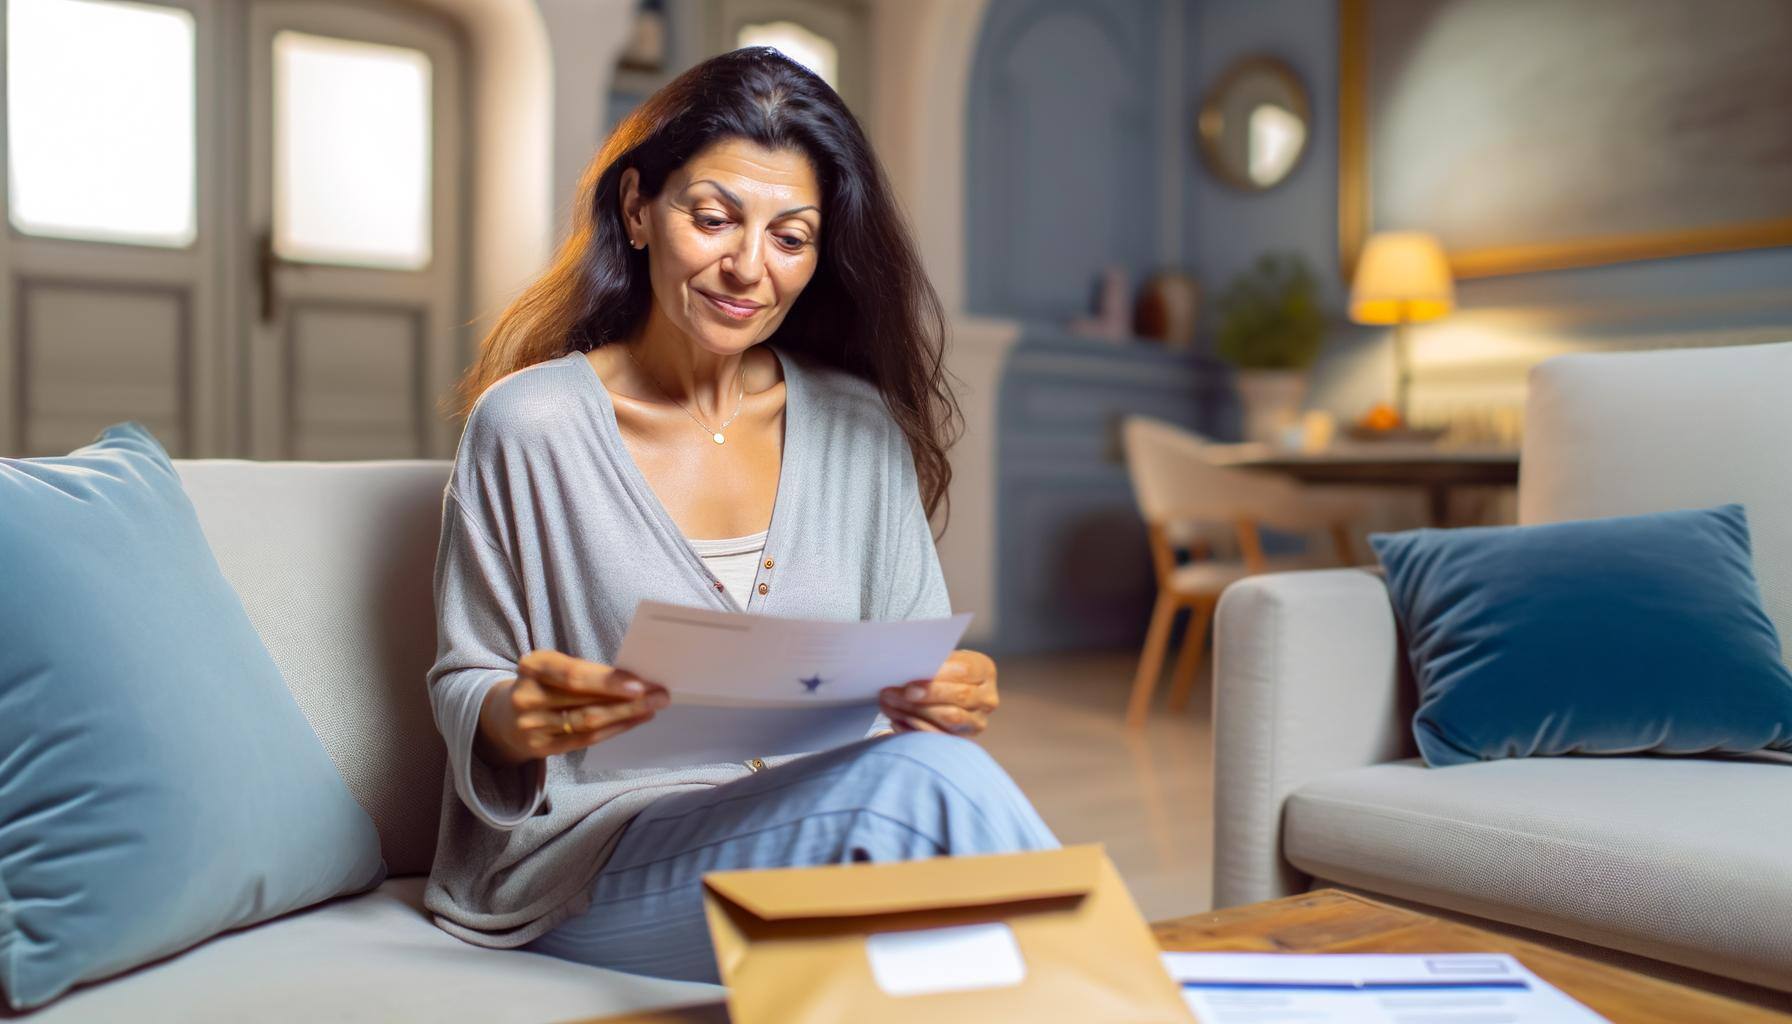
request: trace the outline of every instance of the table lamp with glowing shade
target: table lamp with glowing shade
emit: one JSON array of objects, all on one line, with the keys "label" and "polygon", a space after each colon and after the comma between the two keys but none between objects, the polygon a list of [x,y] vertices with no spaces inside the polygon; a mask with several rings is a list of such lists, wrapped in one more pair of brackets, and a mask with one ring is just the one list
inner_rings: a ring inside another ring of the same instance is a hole
[{"label": "table lamp with glowing shade", "polygon": [[1454,310],[1453,280],[1445,253],[1437,239],[1426,232],[1379,232],[1370,238],[1359,260],[1350,296],[1349,315],[1356,324],[1393,325],[1396,374],[1396,407],[1403,426],[1410,426],[1409,399],[1411,372],[1406,325],[1438,319]]}]

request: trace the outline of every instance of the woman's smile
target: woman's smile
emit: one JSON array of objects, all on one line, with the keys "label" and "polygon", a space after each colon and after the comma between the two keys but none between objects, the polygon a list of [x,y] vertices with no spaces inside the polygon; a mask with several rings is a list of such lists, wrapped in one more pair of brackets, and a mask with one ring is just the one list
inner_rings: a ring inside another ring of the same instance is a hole
[{"label": "woman's smile", "polygon": [[740,321],[752,319],[764,305],[750,301],[727,298],[693,287],[693,291],[705,298],[711,306],[723,315],[733,320]]}]

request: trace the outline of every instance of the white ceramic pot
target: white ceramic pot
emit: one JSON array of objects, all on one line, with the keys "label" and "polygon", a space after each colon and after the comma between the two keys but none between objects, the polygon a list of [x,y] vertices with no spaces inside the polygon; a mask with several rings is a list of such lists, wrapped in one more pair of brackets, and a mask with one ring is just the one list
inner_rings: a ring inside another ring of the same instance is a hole
[{"label": "white ceramic pot", "polygon": [[1243,410],[1243,434],[1246,441],[1278,443],[1299,423],[1309,384],[1308,372],[1300,370],[1256,370],[1246,369],[1237,371],[1235,379]]}]

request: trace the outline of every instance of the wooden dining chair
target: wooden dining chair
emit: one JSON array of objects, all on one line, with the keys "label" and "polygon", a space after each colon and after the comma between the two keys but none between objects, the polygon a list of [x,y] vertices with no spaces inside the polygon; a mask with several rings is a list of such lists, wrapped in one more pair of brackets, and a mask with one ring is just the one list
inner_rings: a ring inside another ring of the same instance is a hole
[{"label": "wooden dining chair", "polygon": [[[1169,699],[1171,711],[1184,710],[1205,651],[1207,630],[1221,593],[1231,582],[1257,573],[1313,568],[1324,563],[1323,556],[1270,557],[1263,550],[1261,528],[1328,534],[1336,565],[1355,564],[1350,525],[1361,513],[1361,503],[1346,496],[1323,492],[1268,474],[1219,466],[1202,455],[1207,440],[1175,424],[1145,416],[1127,416],[1122,425],[1122,440],[1130,480],[1146,526],[1158,592],[1127,710],[1127,725],[1137,729],[1144,724],[1161,671],[1175,617],[1185,608],[1191,613],[1176,664]],[[1223,540],[1235,542],[1237,558],[1219,557]],[[1177,552],[1186,552],[1191,559],[1179,565]]]}]

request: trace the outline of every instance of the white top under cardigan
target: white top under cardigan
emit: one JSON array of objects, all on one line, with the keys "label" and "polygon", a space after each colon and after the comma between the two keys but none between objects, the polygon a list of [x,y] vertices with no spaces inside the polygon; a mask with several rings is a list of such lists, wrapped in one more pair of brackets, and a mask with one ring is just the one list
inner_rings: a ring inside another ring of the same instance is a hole
[{"label": "white top under cardigan", "polygon": [[[737,612],[736,599],[716,589],[707,565],[658,500],[623,445],[607,391],[584,353],[578,351],[511,373],[488,388],[470,412],[447,488],[434,580],[439,650],[425,681],[448,754],[437,852],[424,900],[439,927],[468,941],[492,947],[517,947],[586,909],[589,887],[631,816],[661,796],[729,782],[752,771],[736,762],[626,772],[589,769],[578,751],[515,767],[488,765],[472,753],[480,708],[488,688],[515,676],[516,661],[533,649],[551,649],[610,664],[640,599],[650,599]],[[897,620],[948,616],[950,605],[906,439],[872,384],[775,347],[786,379],[785,435],[778,489],[759,567],[744,594],[746,612],[838,620]]]},{"label": "white top under cardigan", "polygon": [[733,599],[738,610],[745,611],[744,601],[757,575],[768,531],[761,531],[755,534],[732,538],[710,539],[688,539],[692,547],[703,559],[718,581],[724,584],[724,593]]}]

